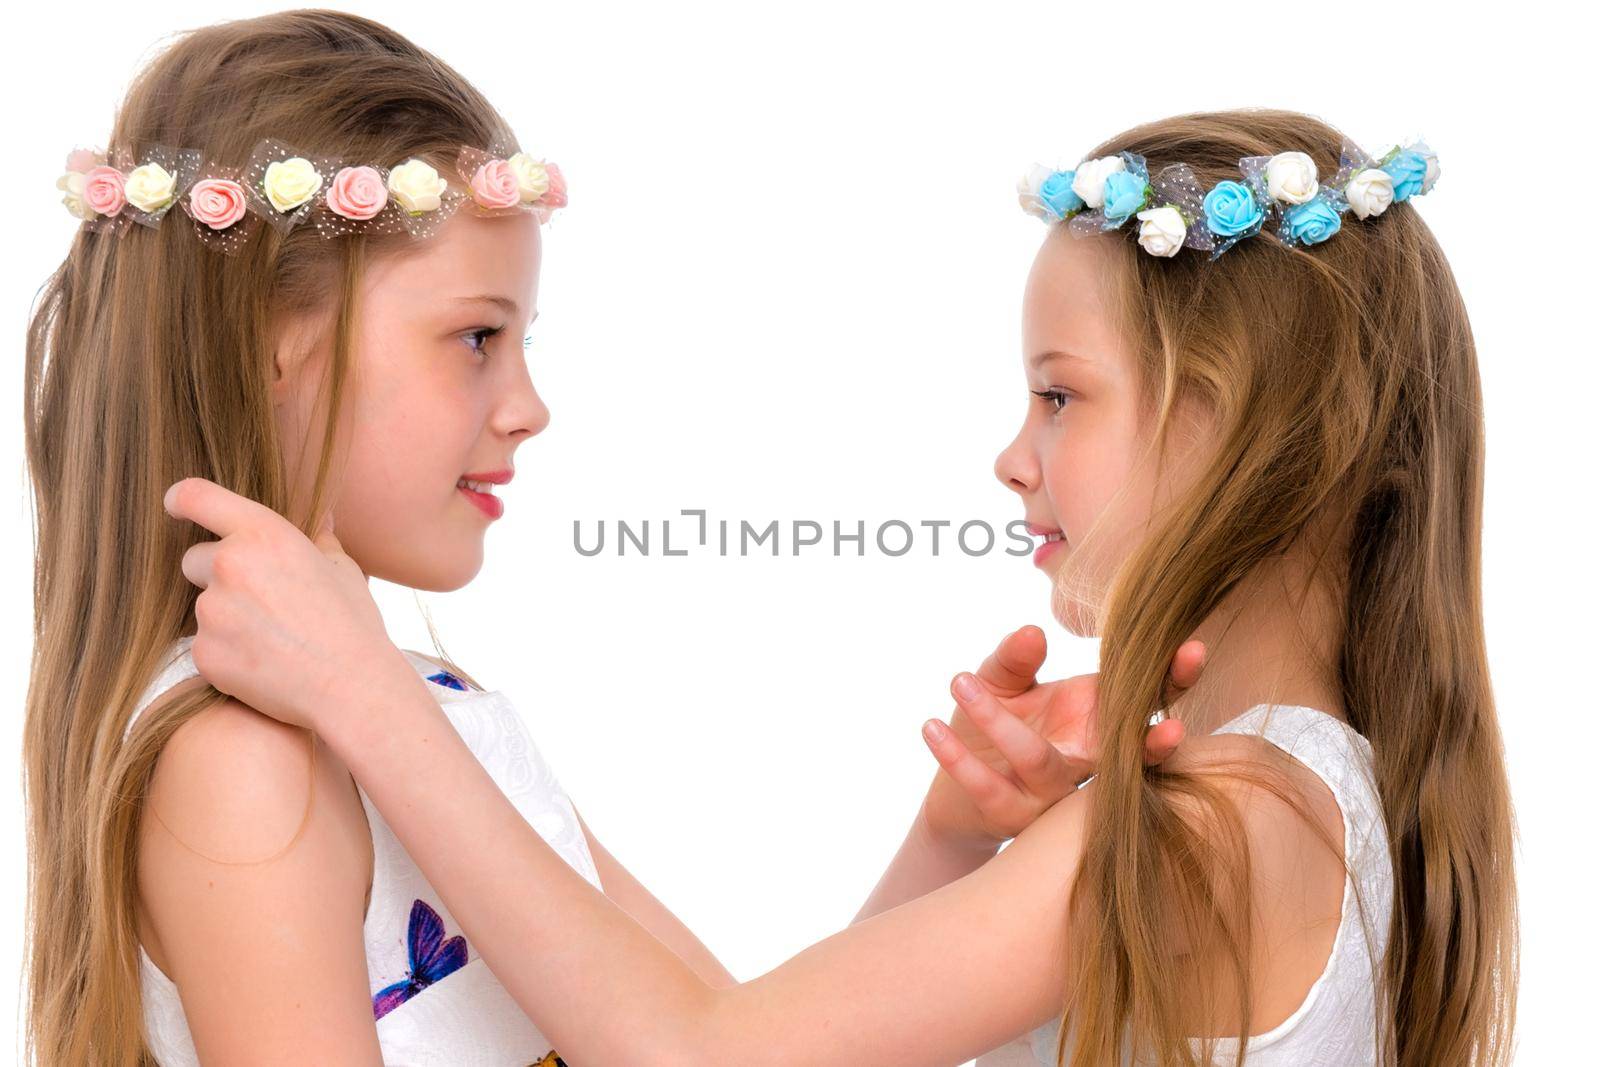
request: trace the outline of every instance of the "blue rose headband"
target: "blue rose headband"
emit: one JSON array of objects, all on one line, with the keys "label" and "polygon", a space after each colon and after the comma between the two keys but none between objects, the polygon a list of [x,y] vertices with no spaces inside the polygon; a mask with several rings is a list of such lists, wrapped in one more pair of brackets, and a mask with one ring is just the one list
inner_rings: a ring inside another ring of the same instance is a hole
[{"label": "blue rose headband", "polygon": [[1344,212],[1364,219],[1382,214],[1390,205],[1429,192],[1441,173],[1436,155],[1419,137],[1406,145],[1393,147],[1374,160],[1348,139],[1342,140],[1340,168],[1331,181],[1319,184],[1315,162],[1303,151],[1240,158],[1241,180],[1224,180],[1205,193],[1189,167],[1182,163],[1165,166],[1151,179],[1145,157],[1126,151],[1080,163],[1073,171],[1036,166],[1018,182],[1019,201],[1024,210],[1049,223],[1065,221],[1075,237],[1119,228],[1131,218],[1139,220],[1138,243],[1152,255],[1171,257],[1184,247],[1208,250],[1212,261],[1241,240],[1269,228],[1286,245],[1320,243],[1339,230]]}]

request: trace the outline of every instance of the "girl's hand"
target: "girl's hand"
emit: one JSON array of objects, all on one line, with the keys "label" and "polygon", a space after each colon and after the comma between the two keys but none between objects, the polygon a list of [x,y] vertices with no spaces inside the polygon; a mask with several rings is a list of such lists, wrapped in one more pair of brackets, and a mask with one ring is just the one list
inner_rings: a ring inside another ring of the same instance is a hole
[{"label": "girl's hand", "polygon": [[[941,843],[988,850],[1013,837],[1092,774],[1099,754],[1093,728],[1098,691],[1095,673],[1039,685],[1035,677],[1046,656],[1045,636],[1039,628],[1029,625],[1007,636],[974,675],[962,672],[951,685],[958,704],[949,726],[934,718],[924,725],[924,738],[940,765],[920,812],[930,836]],[[1196,683],[1203,668],[1205,646],[1195,639],[1180,646],[1172,662],[1167,702]],[[1164,719],[1148,730],[1145,761],[1153,765],[1168,758],[1183,739],[1183,725],[1177,719]]]},{"label": "girl's hand", "polygon": [[198,627],[191,651],[200,674],[214,687],[261,712],[294,725],[317,727],[312,715],[339,703],[341,685],[349,685],[352,664],[380,666],[394,660],[412,670],[389,639],[361,568],[344,553],[332,530],[332,513],[325,518],[315,539],[307,539],[295,525],[269,508],[201,477],[189,477],[176,482],[165,494],[164,507],[175,518],[188,519],[218,535],[220,540],[196,543],[186,551],[182,563],[183,576],[202,589],[194,608]]}]

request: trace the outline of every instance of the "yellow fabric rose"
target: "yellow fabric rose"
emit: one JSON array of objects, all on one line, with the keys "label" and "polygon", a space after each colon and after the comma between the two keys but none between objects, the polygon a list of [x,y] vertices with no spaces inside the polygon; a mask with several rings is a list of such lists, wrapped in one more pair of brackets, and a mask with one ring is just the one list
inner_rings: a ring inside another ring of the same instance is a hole
[{"label": "yellow fabric rose", "polygon": [[521,200],[525,203],[535,201],[546,194],[549,188],[549,175],[544,163],[535,159],[525,152],[518,152],[509,158],[508,163],[516,177]]},{"label": "yellow fabric rose", "polygon": [[57,182],[57,188],[65,192],[62,201],[72,215],[83,220],[93,219],[96,214],[84,201],[85,175],[81,172],[70,171],[62,175]]},{"label": "yellow fabric rose", "polygon": [[141,211],[152,213],[160,211],[172,202],[175,190],[175,176],[153,161],[137,167],[126,176],[124,193],[128,201]]},{"label": "yellow fabric rose", "polygon": [[441,197],[448,185],[435,168],[420,159],[412,159],[391,170],[387,183],[389,191],[405,210],[413,214],[436,210],[440,207]]},{"label": "yellow fabric rose", "polygon": [[289,212],[309,201],[322,188],[323,178],[308,159],[300,157],[292,157],[268,164],[263,179],[263,189],[270,203],[280,212]]}]

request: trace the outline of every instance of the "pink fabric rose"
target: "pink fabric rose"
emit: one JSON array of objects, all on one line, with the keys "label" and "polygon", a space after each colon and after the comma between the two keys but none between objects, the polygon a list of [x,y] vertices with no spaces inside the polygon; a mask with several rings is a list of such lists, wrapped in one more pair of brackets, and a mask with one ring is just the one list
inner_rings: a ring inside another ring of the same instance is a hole
[{"label": "pink fabric rose", "polygon": [[326,195],[326,202],[331,210],[345,217],[356,220],[366,220],[377,216],[387,203],[388,192],[382,177],[376,169],[370,166],[343,167],[334,177]]},{"label": "pink fabric rose", "polygon": [[246,212],[245,189],[236,182],[227,179],[209,178],[197,182],[190,190],[190,206],[193,217],[214,230],[224,229],[239,221]]},{"label": "pink fabric rose", "polygon": [[540,203],[552,209],[566,206],[568,202],[567,187],[563,174],[555,163],[545,163],[549,183],[547,191],[540,199]]},{"label": "pink fabric rose", "polygon": [[75,150],[67,156],[66,171],[84,173],[96,165],[98,161],[96,153],[92,149],[81,148]]},{"label": "pink fabric rose", "polygon": [[473,197],[481,205],[487,208],[509,208],[519,205],[521,199],[519,186],[515,173],[505,159],[491,159],[478,168],[470,182]]},{"label": "pink fabric rose", "polygon": [[120,171],[111,166],[101,165],[92,168],[85,173],[83,200],[92,210],[102,215],[115,216],[121,211],[126,202],[124,191],[124,177]]}]

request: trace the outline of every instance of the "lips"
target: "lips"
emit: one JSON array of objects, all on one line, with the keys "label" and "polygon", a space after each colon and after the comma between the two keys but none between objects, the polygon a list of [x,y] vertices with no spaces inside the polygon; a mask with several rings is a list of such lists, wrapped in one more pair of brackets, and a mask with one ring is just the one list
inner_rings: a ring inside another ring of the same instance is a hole
[{"label": "lips", "polygon": [[1026,525],[1027,532],[1035,536],[1044,538],[1033,553],[1033,561],[1036,566],[1041,566],[1064,547],[1064,534],[1060,530],[1029,521]]},{"label": "lips", "polygon": [[461,476],[461,480],[492,484],[506,484],[511,481],[514,473],[512,469],[507,468],[498,470],[482,472],[470,472]]},{"label": "lips", "polygon": [[509,483],[513,475],[512,469],[502,469],[497,471],[473,472],[462,476],[457,483],[457,487],[471,502],[492,519],[498,518],[504,513],[504,503],[492,493],[494,486]]},{"label": "lips", "polygon": [[469,484],[458,484],[458,492],[462,493],[473,504],[491,519],[496,519],[502,516],[504,512],[504,502],[491,493],[479,491],[470,486],[475,485],[482,485],[487,483],[473,483]]}]

